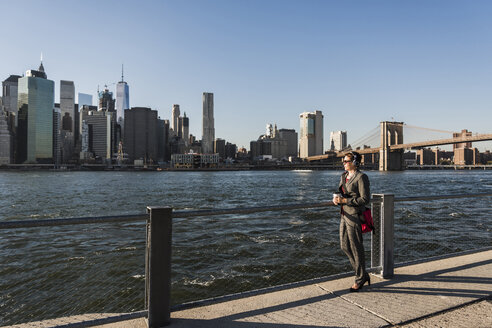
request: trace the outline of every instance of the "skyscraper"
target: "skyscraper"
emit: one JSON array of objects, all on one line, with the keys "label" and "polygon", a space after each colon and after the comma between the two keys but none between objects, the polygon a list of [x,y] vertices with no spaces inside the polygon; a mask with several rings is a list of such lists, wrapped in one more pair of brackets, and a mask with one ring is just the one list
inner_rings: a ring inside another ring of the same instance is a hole
[{"label": "skyscraper", "polygon": [[104,90],[100,92],[99,93],[99,110],[114,112],[115,110],[115,101],[113,97],[113,93],[109,91],[109,90],[106,85],[104,89]]},{"label": "skyscraper", "polygon": [[17,162],[22,163],[26,162],[31,163],[52,163],[53,157],[53,120],[54,98],[54,81],[48,80],[42,62],[38,70],[28,70],[25,77],[19,78],[18,83],[18,105],[19,111],[17,136],[18,140],[17,147]]},{"label": "skyscraper", "polygon": [[0,108],[0,164],[11,164],[13,159],[13,150],[12,135],[9,129],[7,117]]},{"label": "skyscraper", "polygon": [[124,118],[124,111],[130,108],[129,103],[129,88],[128,83],[124,81],[123,68],[123,64],[122,67],[122,72],[121,81],[117,83],[116,90],[116,102],[117,122],[120,123]]},{"label": "skyscraper", "polygon": [[157,163],[158,159],[158,114],[156,110],[151,110],[151,108],[139,107],[135,107],[125,111],[124,125],[125,125],[124,143],[125,151],[128,155],[130,160],[140,159],[144,159],[147,163],[152,162]]},{"label": "skyscraper", "polygon": [[202,129],[202,153],[207,154],[213,153],[214,149],[215,132],[214,125],[214,100],[213,93],[208,93],[204,92],[202,98],[203,106]]},{"label": "skyscraper", "polygon": [[10,75],[7,79],[2,82],[2,101],[5,111],[15,114],[15,124],[17,127],[18,117],[17,119],[18,111],[18,80],[22,76],[14,75]]},{"label": "skyscraper", "polygon": [[179,104],[173,104],[172,112],[172,116],[171,120],[172,128],[176,136],[178,136],[179,126],[180,107]]},{"label": "skyscraper", "polygon": [[330,133],[330,150],[333,151],[340,151],[346,148],[347,146],[347,132],[345,131],[333,131],[331,132]]},{"label": "skyscraper", "polygon": [[300,115],[300,134],[299,157],[304,158],[311,156],[319,155],[323,155],[323,116],[321,111],[316,111],[314,112],[305,112]]},{"label": "skyscraper", "polygon": [[184,141],[186,146],[188,146],[189,142],[189,119],[186,115],[186,111],[183,116],[181,122],[181,126],[182,136],[181,136]]},{"label": "skyscraper", "polygon": [[61,128],[66,131],[75,132],[75,89],[73,81],[68,81],[60,80],[60,105],[62,124]]}]

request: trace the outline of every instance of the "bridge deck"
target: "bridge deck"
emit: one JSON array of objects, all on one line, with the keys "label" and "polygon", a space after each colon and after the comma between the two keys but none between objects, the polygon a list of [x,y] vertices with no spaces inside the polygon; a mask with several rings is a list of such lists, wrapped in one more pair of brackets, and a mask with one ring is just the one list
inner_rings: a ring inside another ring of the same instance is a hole
[{"label": "bridge deck", "polygon": [[[348,293],[347,289],[353,283],[353,278],[343,278],[306,286],[294,288],[176,312],[172,312],[172,322],[170,327],[211,327],[254,328],[281,327],[285,328],[302,327],[308,328],[321,327],[377,327],[398,325],[405,327],[443,326],[450,327],[492,327],[492,304],[490,300],[492,293],[492,250],[482,252],[408,266],[396,268],[394,279],[384,280],[376,276],[371,275],[372,285],[358,293]],[[99,326],[106,328],[146,327],[144,318]],[[51,327],[57,320],[52,320],[51,325],[38,323],[16,327]]]}]

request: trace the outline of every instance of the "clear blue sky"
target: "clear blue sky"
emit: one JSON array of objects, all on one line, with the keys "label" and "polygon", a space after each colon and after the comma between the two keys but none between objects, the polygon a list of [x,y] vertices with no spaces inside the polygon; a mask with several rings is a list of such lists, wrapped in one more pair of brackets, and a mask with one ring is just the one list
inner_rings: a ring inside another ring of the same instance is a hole
[{"label": "clear blue sky", "polygon": [[[215,135],[249,149],[249,142],[264,133],[266,123],[277,123],[278,127],[299,129],[299,114],[304,111],[323,110],[326,149],[331,130],[348,130],[349,144],[385,120],[397,120],[413,125],[451,131],[465,129],[480,133],[492,133],[492,1],[340,1],[197,0],[193,1],[43,1],[0,0],[1,10],[0,80],[39,66],[40,52],[48,77],[56,82],[56,102],[59,98],[59,80],[75,81],[76,92],[93,94],[95,102],[97,87],[117,82],[121,74],[121,63],[125,64],[125,79],[130,87],[130,105],[156,108],[161,118],[170,119],[172,104],[178,103],[190,119],[190,132],[201,138],[201,99],[203,91],[215,93]],[[492,149],[491,143],[475,143],[479,149]]]}]

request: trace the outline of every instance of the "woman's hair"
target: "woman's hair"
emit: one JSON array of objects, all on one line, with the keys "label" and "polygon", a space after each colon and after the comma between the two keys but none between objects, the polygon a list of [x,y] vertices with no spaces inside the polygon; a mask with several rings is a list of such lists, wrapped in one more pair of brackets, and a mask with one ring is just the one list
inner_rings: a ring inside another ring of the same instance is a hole
[{"label": "woman's hair", "polygon": [[344,155],[346,156],[357,166],[359,166],[361,161],[361,155],[359,153],[355,152],[351,152]]}]

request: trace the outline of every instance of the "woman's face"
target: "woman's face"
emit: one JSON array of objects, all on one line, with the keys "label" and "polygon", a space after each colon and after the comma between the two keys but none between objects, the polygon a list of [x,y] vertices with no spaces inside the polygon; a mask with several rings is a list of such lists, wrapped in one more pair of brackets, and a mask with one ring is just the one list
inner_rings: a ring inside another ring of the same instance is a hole
[{"label": "woman's face", "polygon": [[343,159],[343,161],[344,169],[348,171],[349,170],[353,170],[355,169],[355,165],[354,165],[352,160],[347,156],[346,155]]}]

